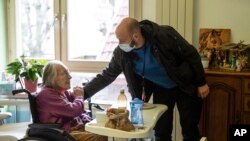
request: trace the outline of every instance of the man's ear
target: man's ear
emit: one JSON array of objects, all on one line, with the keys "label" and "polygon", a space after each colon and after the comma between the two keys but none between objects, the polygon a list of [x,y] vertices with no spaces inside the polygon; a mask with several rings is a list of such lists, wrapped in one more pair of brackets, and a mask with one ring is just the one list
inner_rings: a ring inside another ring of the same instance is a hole
[{"label": "man's ear", "polygon": [[133,35],[133,39],[138,40],[138,36],[139,37],[137,32],[136,31]]}]

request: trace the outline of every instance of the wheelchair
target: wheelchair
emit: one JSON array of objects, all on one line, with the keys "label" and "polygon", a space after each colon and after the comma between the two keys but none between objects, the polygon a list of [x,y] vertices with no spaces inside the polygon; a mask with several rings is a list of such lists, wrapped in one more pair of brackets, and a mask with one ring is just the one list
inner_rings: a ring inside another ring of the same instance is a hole
[{"label": "wheelchair", "polygon": [[14,95],[20,93],[25,93],[29,96],[28,97],[30,108],[32,119],[32,123],[28,125],[28,129],[26,130],[26,134],[24,138],[17,140],[20,141],[76,141],[70,134],[63,130],[61,130],[61,125],[57,124],[47,124],[39,123],[38,113],[36,107],[37,107],[36,102],[36,94],[33,94],[28,91],[29,90],[23,89],[19,89],[17,90],[13,90],[12,93]]}]

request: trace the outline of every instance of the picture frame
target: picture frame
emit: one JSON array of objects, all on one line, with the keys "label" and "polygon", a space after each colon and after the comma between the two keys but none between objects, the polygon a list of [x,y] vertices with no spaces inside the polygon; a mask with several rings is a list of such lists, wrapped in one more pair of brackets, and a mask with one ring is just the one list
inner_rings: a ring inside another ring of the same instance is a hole
[{"label": "picture frame", "polygon": [[200,53],[205,51],[208,50],[215,49],[225,44],[230,43],[230,37],[231,31],[230,29],[216,28],[201,28],[199,32],[199,51]]}]

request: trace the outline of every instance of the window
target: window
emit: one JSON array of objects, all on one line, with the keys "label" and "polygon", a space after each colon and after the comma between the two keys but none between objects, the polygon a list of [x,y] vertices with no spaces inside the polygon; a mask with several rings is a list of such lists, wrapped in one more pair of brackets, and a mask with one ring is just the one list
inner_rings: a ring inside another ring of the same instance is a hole
[{"label": "window", "polygon": [[117,39],[113,37],[114,28],[120,20],[122,18],[128,16],[128,0],[90,0],[86,5],[86,1],[78,0],[68,1],[67,11],[68,11],[67,17],[68,33],[68,60],[82,59],[87,60],[99,60],[106,61],[110,60],[110,55],[117,44]]},{"label": "window", "polygon": [[121,19],[128,16],[129,12],[128,5],[129,7],[129,0],[72,0],[74,1],[66,0],[9,0],[9,17],[14,17],[9,20],[11,30],[9,35],[11,50],[10,59],[16,58],[18,56],[24,55],[30,58],[55,59],[63,61],[66,65],[70,67],[72,72],[73,71],[98,72],[107,65],[108,61],[111,59],[112,53],[118,42],[114,34],[115,27]]},{"label": "window", "polygon": [[16,43],[17,56],[25,55],[31,58],[38,58],[55,59],[55,55],[54,48],[55,44],[54,43],[55,38],[54,37],[54,10],[53,5],[54,5],[52,0],[36,0],[38,1],[30,0],[16,0],[16,20],[15,18],[16,24]]}]

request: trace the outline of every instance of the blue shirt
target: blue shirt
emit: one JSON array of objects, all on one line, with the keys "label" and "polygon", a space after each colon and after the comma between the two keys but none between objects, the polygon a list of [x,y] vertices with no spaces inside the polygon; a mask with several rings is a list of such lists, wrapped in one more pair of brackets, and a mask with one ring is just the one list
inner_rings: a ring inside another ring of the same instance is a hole
[{"label": "blue shirt", "polygon": [[133,52],[137,54],[138,58],[134,60],[133,59],[134,67],[134,71],[138,74],[142,76],[144,76],[144,78],[149,80],[158,85],[165,88],[172,88],[176,86],[176,85],[169,77],[166,71],[163,66],[159,63],[150,50],[150,49],[152,45],[147,42],[146,42],[143,47],[142,47],[138,49],[134,49]]}]

